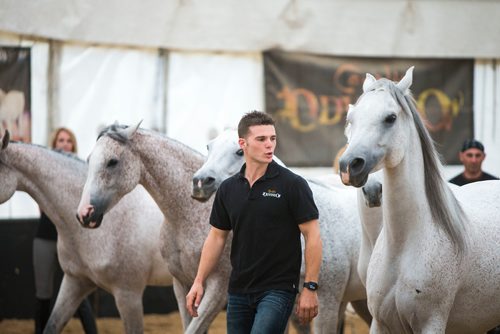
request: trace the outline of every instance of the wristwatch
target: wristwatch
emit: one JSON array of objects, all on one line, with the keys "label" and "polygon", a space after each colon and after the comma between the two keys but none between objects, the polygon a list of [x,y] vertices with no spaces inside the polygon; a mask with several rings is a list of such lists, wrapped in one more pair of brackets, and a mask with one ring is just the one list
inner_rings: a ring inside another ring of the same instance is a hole
[{"label": "wristwatch", "polygon": [[316,291],[319,288],[318,283],[310,281],[311,282],[304,282],[303,287],[304,287],[312,291]]}]

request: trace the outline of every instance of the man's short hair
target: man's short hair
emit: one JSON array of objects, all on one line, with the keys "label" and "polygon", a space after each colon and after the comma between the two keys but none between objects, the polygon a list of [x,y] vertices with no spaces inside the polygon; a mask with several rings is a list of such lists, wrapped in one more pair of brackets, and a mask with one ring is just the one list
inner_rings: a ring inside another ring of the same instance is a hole
[{"label": "man's short hair", "polygon": [[463,152],[469,149],[474,148],[478,149],[484,153],[484,147],[482,143],[474,139],[465,140],[462,146],[461,152]]},{"label": "man's short hair", "polygon": [[274,119],[268,114],[263,112],[257,111],[252,111],[245,114],[240,120],[238,126],[238,134],[239,138],[244,138],[246,137],[251,126],[260,125],[275,125]]}]

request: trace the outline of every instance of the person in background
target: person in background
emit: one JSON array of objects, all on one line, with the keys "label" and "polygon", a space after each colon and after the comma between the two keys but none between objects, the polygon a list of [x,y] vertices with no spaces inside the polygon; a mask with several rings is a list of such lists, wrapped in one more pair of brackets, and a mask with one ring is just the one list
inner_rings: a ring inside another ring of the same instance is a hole
[{"label": "person in background", "polygon": [[478,181],[493,180],[498,180],[498,178],[483,171],[482,168],[482,164],[486,156],[483,144],[475,139],[467,140],[463,143],[461,151],[459,153],[459,158],[464,167],[464,171],[448,181],[459,186]]},{"label": "person in background", "polygon": [[318,211],[310,188],[304,179],[273,161],[276,139],[274,120],[266,113],[254,111],[243,116],[238,125],[239,144],[244,155],[245,163],[239,173],[225,180],[217,191],[210,218],[211,228],[203,247],[197,274],[191,289],[186,297],[186,306],[191,316],[198,317],[198,308],[204,292],[204,284],[211,271],[215,268],[223,251],[229,232],[233,232],[232,246],[230,255],[232,268],[228,290],[227,321],[227,333],[232,334],[254,333],[271,334],[283,333],[292,310],[298,289],[302,256],[300,234],[305,238],[305,283],[298,299],[296,312],[302,323],[309,323],[318,313],[318,279],[322,255],[322,245],[318,220]]},{"label": "person in background", "polygon": [[[35,334],[42,333],[47,323],[51,312],[52,300],[54,292],[54,280],[58,271],[61,271],[57,254],[57,231],[54,225],[44,212],[41,212],[40,222],[33,243],[33,261],[35,284],[36,303],[35,308]],[[55,130],[52,136],[51,143],[51,148],[76,154],[77,150],[77,144],[75,136],[69,129],[61,127]],[[86,334],[91,334],[97,333],[97,328],[90,303],[86,297],[79,307],[77,311]],[[62,281],[58,280],[56,287],[60,285]]]},{"label": "person in background", "polygon": [[[448,181],[459,186],[479,181],[494,180],[498,180],[498,178],[492,175],[487,173],[482,170],[482,164],[486,156],[483,144],[475,139],[465,140],[459,153],[459,158],[464,166],[464,171]],[[486,333],[488,334],[500,334],[500,326],[498,326]]]}]

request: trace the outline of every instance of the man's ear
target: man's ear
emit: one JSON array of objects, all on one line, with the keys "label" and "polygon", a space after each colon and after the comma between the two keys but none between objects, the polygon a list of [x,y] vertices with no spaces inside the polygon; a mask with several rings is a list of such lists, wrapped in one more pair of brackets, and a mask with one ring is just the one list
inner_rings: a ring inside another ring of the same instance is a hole
[{"label": "man's ear", "polygon": [[460,162],[463,163],[463,158],[462,158],[464,153],[463,152],[459,152],[458,155]]},{"label": "man's ear", "polygon": [[243,138],[239,138],[238,141],[238,143],[241,149],[243,149],[245,147],[246,143],[245,139]]}]

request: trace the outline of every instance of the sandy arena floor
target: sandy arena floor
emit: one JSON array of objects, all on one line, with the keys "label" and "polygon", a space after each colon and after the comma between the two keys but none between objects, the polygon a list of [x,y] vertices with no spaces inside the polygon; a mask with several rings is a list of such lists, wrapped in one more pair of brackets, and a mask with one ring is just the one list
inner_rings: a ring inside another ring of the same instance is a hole
[{"label": "sandy arena floor", "polygon": [[[145,333],[150,334],[158,334],[162,333],[181,334],[182,330],[180,318],[176,311],[167,315],[145,315]],[[33,320],[4,319],[0,324],[0,333],[5,334],[29,334],[34,332],[33,328],[34,324]],[[98,318],[97,323],[98,329],[100,334],[122,334],[123,330],[121,322],[119,318]],[[368,334],[368,328],[366,325],[357,315],[346,312],[346,317],[345,334]],[[225,334],[225,312],[221,312],[216,319],[210,328],[209,334]],[[84,332],[78,319],[72,319],[62,332],[64,334],[79,334]],[[292,327],[290,334],[296,334],[295,330]]]}]

